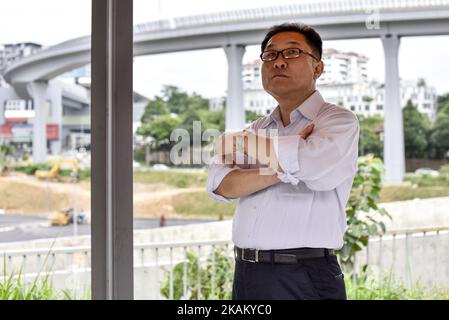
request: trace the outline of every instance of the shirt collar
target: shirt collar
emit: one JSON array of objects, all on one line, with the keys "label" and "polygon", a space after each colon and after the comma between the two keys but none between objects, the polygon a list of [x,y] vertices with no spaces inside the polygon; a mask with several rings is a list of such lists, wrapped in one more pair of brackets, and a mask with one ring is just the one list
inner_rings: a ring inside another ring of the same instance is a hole
[{"label": "shirt collar", "polygon": [[[313,94],[308,97],[304,102],[292,111],[290,115],[290,119],[294,121],[295,114],[298,113],[302,114],[305,117],[312,121],[315,119],[321,107],[324,103],[324,100],[318,90],[315,90]],[[279,105],[268,115],[267,120],[262,127],[263,128],[267,127],[270,123],[274,121],[282,123],[280,115],[280,109]]]}]

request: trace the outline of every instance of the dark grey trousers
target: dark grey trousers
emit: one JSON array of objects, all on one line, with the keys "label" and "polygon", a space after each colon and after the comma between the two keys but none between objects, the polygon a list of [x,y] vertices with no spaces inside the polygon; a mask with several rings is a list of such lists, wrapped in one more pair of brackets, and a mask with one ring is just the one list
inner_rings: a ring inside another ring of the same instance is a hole
[{"label": "dark grey trousers", "polygon": [[329,299],[346,300],[346,293],[344,280],[344,276],[338,263],[336,256],[331,255],[326,257],[309,259],[302,259],[296,264],[283,264],[255,263],[238,260],[236,260],[232,297],[233,300],[292,300]]}]

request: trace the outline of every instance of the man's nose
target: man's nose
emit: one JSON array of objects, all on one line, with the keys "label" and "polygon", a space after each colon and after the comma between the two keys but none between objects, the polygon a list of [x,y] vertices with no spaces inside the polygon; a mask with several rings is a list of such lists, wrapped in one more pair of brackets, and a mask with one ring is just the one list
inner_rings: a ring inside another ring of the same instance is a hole
[{"label": "man's nose", "polygon": [[287,66],[287,65],[284,59],[280,53],[278,57],[275,61],[274,64],[275,69],[276,68],[286,68]]}]

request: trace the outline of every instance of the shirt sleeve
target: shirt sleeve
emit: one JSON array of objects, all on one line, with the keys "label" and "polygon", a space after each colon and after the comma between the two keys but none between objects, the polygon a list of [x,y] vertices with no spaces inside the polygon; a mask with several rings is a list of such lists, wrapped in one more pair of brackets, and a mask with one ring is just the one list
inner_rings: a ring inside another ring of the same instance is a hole
[{"label": "shirt sleeve", "polygon": [[310,190],[321,191],[331,190],[335,188],[347,179],[355,175],[358,152],[359,124],[355,114],[349,112],[340,112],[332,114],[315,123],[315,128],[311,135],[305,140],[298,136],[278,136],[273,139],[274,147],[278,161],[284,172],[279,172],[278,176],[281,181],[286,183],[297,184],[302,180]]},{"label": "shirt sleeve", "polygon": [[240,168],[237,167],[229,168],[219,162],[217,154],[211,160],[208,169],[208,174],[206,184],[206,189],[209,196],[212,200],[219,202],[225,202],[229,203],[238,200],[235,198],[229,198],[219,195],[214,192],[218,187],[226,175],[231,172]]}]

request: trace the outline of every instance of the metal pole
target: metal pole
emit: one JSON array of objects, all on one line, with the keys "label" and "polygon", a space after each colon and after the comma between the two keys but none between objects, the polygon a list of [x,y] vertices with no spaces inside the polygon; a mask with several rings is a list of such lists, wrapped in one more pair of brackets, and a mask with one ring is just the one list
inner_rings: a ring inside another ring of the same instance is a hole
[{"label": "metal pole", "polygon": [[91,145],[92,173],[91,179],[92,243],[92,299],[133,299],[133,232],[132,145],[133,141],[132,128],[132,108],[133,100],[132,93],[133,29],[133,0],[92,0],[92,16],[91,63],[92,67],[91,128],[92,141]]}]

